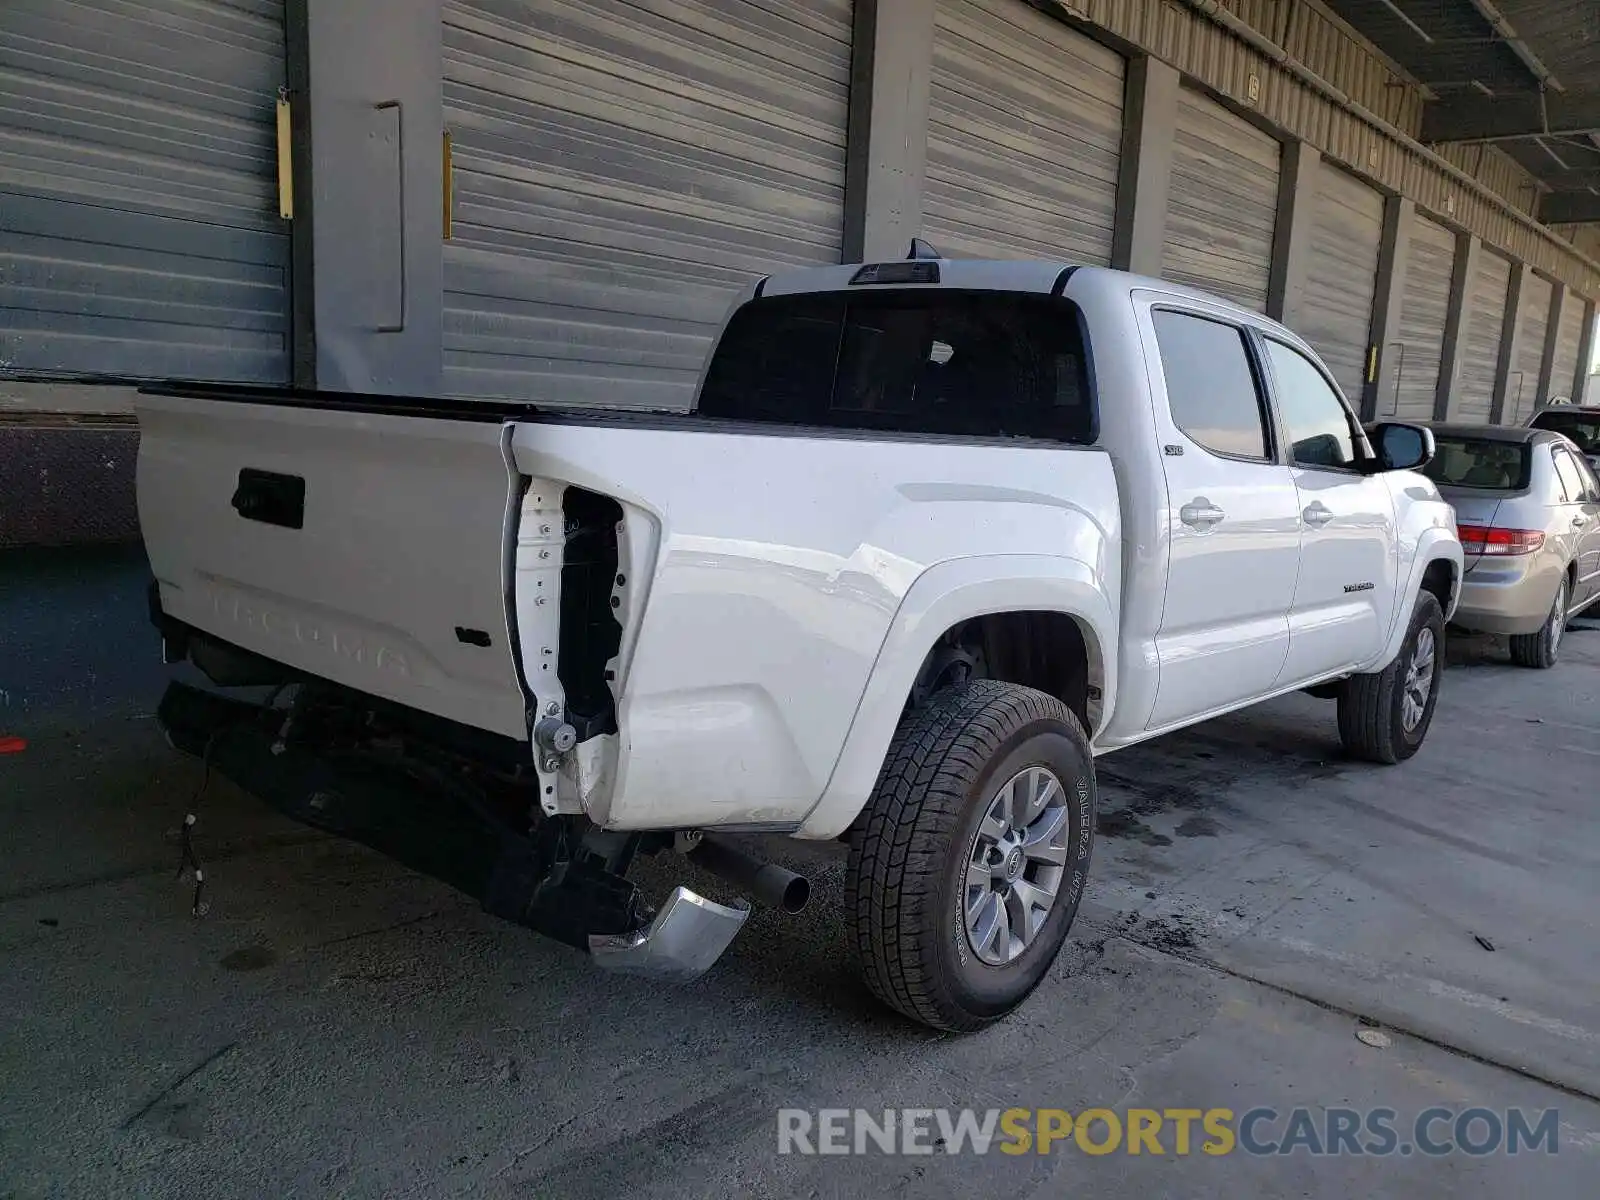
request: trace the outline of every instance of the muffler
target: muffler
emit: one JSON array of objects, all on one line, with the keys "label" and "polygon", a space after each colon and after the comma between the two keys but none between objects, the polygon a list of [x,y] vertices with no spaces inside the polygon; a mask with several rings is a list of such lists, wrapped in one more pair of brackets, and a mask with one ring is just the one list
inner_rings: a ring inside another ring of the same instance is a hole
[{"label": "muffler", "polygon": [[745,891],[758,903],[792,914],[800,913],[809,901],[810,885],[806,878],[776,864],[762,862],[732,844],[711,835],[703,835],[697,845],[685,855],[690,861]]}]

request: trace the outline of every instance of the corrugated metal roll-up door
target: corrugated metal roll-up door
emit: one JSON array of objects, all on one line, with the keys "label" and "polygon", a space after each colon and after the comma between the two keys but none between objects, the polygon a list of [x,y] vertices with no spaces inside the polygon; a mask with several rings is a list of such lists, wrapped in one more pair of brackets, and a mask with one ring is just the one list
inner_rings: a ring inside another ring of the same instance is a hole
[{"label": "corrugated metal roll-up door", "polygon": [[1459,388],[1449,404],[1449,419],[1472,423],[1487,423],[1491,412],[1495,377],[1500,355],[1501,336],[1511,272],[1511,262],[1483,249],[1470,289],[1468,318],[1464,332]]},{"label": "corrugated metal roll-up door", "polygon": [[1409,231],[1409,245],[1399,322],[1400,347],[1396,359],[1396,374],[1386,396],[1380,396],[1378,413],[1413,420],[1428,420],[1433,415],[1442,358],[1445,329],[1448,319],[1457,238],[1452,231],[1420,215],[1415,215]]},{"label": "corrugated metal roll-up door", "polygon": [[937,0],[923,233],[941,252],[953,257],[1052,257],[1094,265],[1109,265],[1122,133],[1125,63],[1122,57],[1020,0]]},{"label": "corrugated metal roll-up door", "polygon": [[1378,192],[1327,162],[1318,173],[1303,317],[1298,332],[1313,345],[1335,377],[1350,404],[1359,409],[1368,367],[1369,340],[1383,223],[1384,199]]},{"label": "corrugated metal roll-up door", "polygon": [[690,404],[703,357],[737,287],[784,266],[838,263],[841,257],[845,142],[851,47],[851,0],[726,0],[688,4],[649,0],[445,0],[444,101],[453,154],[454,226],[445,247],[445,382],[452,395],[682,410]]},{"label": "corrugated metal roll-up door", "polygon": [[1281,143],[1215,102],[1189,89],[1180,90],[1162,268],[1163,278],[1213,292],[1259,312],[1266,310],[1278,197]]},{"label": "corrugated metal roll-up door", "polygon": [[1541,399],[1546,403],[1557,398],[1572,400],[1582,335],[1585,307],[1582,298],[1568,291],[1561,316],[1550,384],[1546,396]]},{"label": "corrugated metal roll-up door", "polygon": [[1516,359],[1508,376],[1502,423],[1510,425],[1519,424],[1536,409],[1540,398],[1540,380],[1553,288],[1550,281],[1530,273],[1524,286],[1518,312],[1519,331]]},{"label": "corrugated metal roll-up door", "polygon": [[280,382],[289,378],[289,239],[276,192],[276,99],[285,81],[284,0],[57,0],[0,0],[0,374]]}]

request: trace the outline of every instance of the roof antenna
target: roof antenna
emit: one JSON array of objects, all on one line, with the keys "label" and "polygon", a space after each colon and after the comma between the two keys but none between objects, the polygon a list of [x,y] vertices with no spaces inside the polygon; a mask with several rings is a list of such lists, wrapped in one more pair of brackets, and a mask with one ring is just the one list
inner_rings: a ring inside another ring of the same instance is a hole
[{"label": "roof antenna", "polygon": [[932,244],[920,238],[914,237],[911,242],[909,252],[907,256],[907,260],[938,260],[944,257]]}]

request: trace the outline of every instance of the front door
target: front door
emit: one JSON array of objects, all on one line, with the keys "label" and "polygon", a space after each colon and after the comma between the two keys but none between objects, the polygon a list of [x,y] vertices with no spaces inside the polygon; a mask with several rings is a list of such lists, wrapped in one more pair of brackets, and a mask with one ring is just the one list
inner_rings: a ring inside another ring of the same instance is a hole
[{"label": "front door", "polygon": [[1288,646],[1288,614],[1299,565],[1298,498],[1288,466],[1283,461],[1245,332],[1235,324],[1197,312],[1160,307],[1150,313],[1167,403],[1156,402],[1157,434],[1163,448],[1170,554],[1164,610],[1156,640],[1160,681],[1147,729],[1171,726],[1267,693],[1280,673]]},{"label": "front door", "polygon": [[1297,497],[1301,544],[1300,570],[1289,618],[1289,648],[1278,683],[1286,688],[1362,664],[1379,653],[1387,641],[1400,585],[1394,502],[1386,478],[1361,473],[1355,418],[1327,375],[1313,360],[1285,342],[1264,338]]}]

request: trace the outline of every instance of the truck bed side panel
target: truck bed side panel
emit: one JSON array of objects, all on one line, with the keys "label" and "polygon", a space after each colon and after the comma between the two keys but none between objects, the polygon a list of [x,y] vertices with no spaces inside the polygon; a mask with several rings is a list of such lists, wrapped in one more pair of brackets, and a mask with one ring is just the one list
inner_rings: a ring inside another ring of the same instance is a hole
[{"label": "truck bed side panel", "polygon": [[[597,426],[544,421],[519,425],[514,441],[516,464],[528,477],[570,483],[611,496],[656,524],[659,548],[631,660],[620,664],[618,716],[621,744],[615,789],[593,817],[616,828],[798,822],[823,794],[899,606],[917,579],[935,563],[990,556],[1049,553],[1083,562],[1117,600],[1120,514],[1110,462],[1101,451],[1042,443],[904,438],[854,438]],[[926,630],[928,645],[944,630]]]}]

